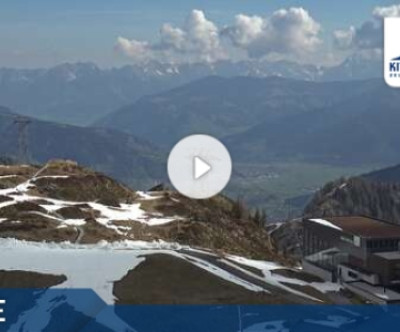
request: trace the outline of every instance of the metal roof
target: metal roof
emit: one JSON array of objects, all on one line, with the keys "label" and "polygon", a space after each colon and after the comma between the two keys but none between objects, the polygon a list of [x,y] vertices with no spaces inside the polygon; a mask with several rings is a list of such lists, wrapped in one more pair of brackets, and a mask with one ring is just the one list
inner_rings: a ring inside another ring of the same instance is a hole
[{"label": "metal roof", "polygon": [[374,253],[374,255],[381,257],[387,260],[400,260],[400,252],[398,251],[394,251],[390,252],[386,252],[378,253]]},{"label": "metal roof", "polygon": [[321,220],[325,220],[340,229],[345,233],[347,233],[365,238],[394,238],[392,239],[400,238],[400,225],[393,224],[388,222],[371,218],[358,216],[351,216],[347,217],[325,217]]}]

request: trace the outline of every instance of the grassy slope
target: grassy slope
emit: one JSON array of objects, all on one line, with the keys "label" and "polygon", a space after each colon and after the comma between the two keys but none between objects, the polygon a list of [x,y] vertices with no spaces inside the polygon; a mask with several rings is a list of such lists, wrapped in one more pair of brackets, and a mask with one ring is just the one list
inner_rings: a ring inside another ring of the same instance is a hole
[{"label": "grassy slope", "polygon": [[288,303],[288,300],[281,296],[277,291],[272,294],[261,292],[254,292],[217,277],[208,272],[180,259],[167,255],[157,254],[146,257],[146,260],[133,270],[128,273],[124,278],[114,284],[114,294],[118,300],[116,304],[213,304],[278,304]]}]

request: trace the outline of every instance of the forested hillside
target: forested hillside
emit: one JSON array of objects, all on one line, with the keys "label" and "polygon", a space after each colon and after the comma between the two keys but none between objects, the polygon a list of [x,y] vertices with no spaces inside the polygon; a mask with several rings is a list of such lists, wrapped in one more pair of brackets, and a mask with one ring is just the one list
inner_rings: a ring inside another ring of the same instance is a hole
[{"label": "forested hillside", "polygon": [[400,183],[393,182],[393,183],[374,181],[360,177],[355,177],[348,179],[341,179],[327,184],[316,194],[305,210],[305,215],[315,217],[341,216],[350,215],[363,215],[394,222],[400,224]]}]

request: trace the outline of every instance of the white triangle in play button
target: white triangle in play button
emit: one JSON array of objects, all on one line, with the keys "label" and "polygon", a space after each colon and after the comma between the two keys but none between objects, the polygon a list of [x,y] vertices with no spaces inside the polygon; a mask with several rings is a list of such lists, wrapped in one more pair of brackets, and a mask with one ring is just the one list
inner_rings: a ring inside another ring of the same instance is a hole
[{"label": "white triangle in play button", "polygon": [[212,167],[209,164],[199,157],[197,157],[197,156],[193,158],[194,178],[196,180],[197,180],[204,176],[211,171]]},{"label": "white triangle in play button", "polygon": [[221,142],[211,136],[203,135],[192,135],[184,138],[175,145],[169,154],[167,166],[168,173],[171,184],[183,195],[192,199],[207,199],[219,194],[226,186],[230,179],[232,171],[232,161],[229,152]]}]

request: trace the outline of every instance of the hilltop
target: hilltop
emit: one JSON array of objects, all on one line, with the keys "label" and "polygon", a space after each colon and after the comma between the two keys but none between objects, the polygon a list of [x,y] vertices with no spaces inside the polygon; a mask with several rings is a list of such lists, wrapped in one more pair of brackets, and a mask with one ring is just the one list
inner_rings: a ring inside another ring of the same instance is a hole
[{"label": "hilltop", "polygon": [[293,266],[293,262],[277,252],[266,229],[257,224],[240,204],[222,196],[200,201],[188,199],[171,190],[159,187],[154,191],[145,192],[135,191],[102,174],[80,166],[72,161],[55,160],[41,166],[23,165],[0,165],[0,245],[3,255],[0,264],[0,286],[7,287],[14,285],[12,277],[18,275],[19,287],[41,287],[92,288],[108,303],[129,304],[178,303],[182,304],[285,303],[331,303],[335,299],[329,295],[339,290],[337,286],[303,273]]},{"label": "hilltop", "polygon": [[42,167],[32,166],[0,166],[0,208],[2,221],[0,231],[1,236],[33,241],[53,241],[57,242],[68,241],[88,244],[100,241],[136,240],[153,241],[151,240],[178,241],[183,244],[206,247],[210,249],[231,251],[231,253],[241,253],[253,257],[264,258],[273,257],[273,251],[267,234],[244,213],[241,217],[235,209],[236,203],[227,198],[220,196],[204,201],[191,200],[172,191],[137,192],[100,173],[84,168],[73,162],[52,161]]}]

